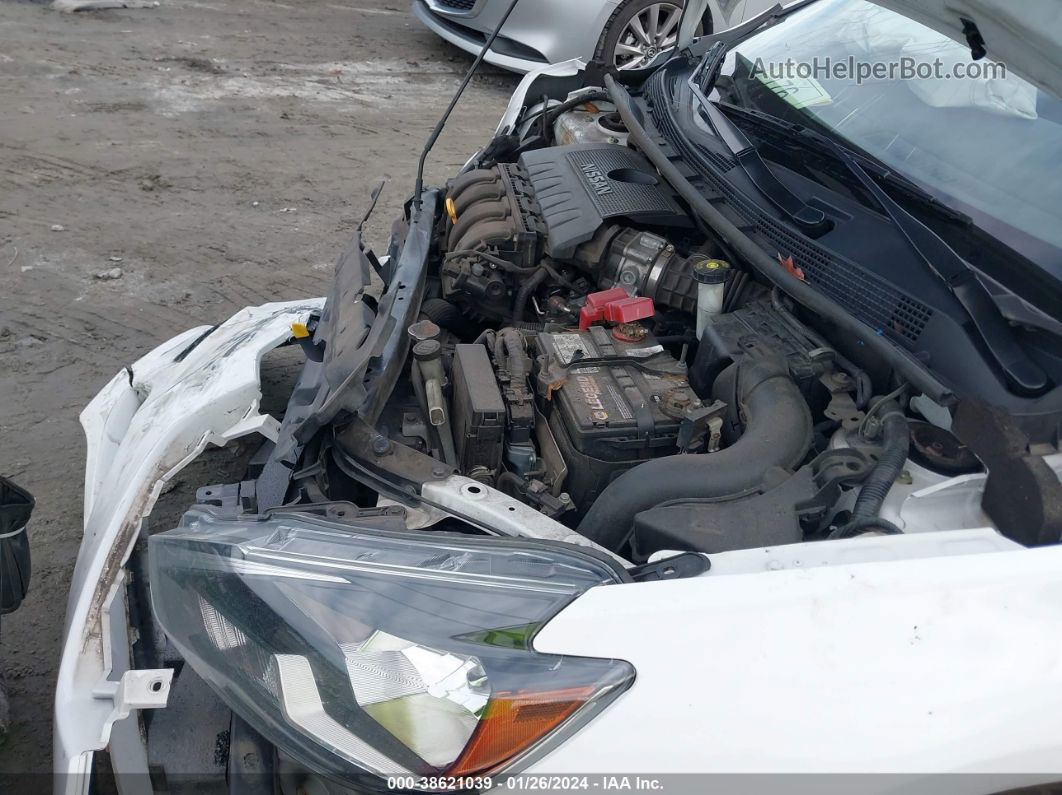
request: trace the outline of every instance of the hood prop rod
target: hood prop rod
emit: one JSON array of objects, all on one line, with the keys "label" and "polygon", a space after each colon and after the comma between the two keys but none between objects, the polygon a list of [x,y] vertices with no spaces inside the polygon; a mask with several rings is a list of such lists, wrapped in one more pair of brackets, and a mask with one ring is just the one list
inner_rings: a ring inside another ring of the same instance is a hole
[{"label": "hood prop rod", "polygon": [[427,157],[440,135],[451,114],[464,91],[517,4],[520,0],[512,0],[496,27],[486,41],[468,70],[444,113],[435,126],[425,146],[420,155],[418,166],[413,198],[413,203],[415,210],[419,214],[422,204],[423,180],[424,170]]}]

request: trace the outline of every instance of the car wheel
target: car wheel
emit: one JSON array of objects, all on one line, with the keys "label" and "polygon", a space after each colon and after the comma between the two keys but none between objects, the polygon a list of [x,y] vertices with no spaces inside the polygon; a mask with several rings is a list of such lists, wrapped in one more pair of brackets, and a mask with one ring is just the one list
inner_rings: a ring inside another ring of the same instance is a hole
[{"label": "car wheel", "polygon": [[631,0],[620,5],[606,24],[595,54],[595,59],[607,67],[621,71],[642,68],[648,65],[657,54],[672,47],[676,44],[684,0]]}]

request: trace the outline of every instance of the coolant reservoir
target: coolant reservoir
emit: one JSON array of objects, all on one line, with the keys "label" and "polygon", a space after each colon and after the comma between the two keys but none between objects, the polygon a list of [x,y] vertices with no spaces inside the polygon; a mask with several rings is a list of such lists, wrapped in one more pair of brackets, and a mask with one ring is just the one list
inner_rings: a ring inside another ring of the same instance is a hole
[{"label": "coolant reservoir", "polygon": [[561,146],[591,143],[606,143],[626,145],[628,133],[617,112],[613,110],[602,110],[593,103],[588,102],[576,110],[569,111],[560,115],[554,125],[554,133],[556,144]]}]

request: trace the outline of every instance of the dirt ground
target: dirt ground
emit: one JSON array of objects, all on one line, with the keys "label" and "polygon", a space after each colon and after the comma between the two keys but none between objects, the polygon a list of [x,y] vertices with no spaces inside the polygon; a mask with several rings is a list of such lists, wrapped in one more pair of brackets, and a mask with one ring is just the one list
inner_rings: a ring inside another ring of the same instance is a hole
[{"label": "dirt ground", "polygon": [[[0,471],[34,493],[38,506],[31,525],[33,576],[31,593],[20,610],[2,619],[0,662],[11,700],[12,728],[0,752],[0,773],[50,770],[52,697],[69,581],[81,535],[84,443],[77,414],[114,373],[154,346],[191,326],[217,323],[245,305],[324,294],[337,256],[366,205],[368,190],[381,179],[388,183],[366,235],[381,250],[390,224],[411,189],[420,146],[471,59],[421,27],[402,0],[300,0],[289,4],[260,0],[164,0],[155,8],[62,14],[39,2],[0,2],[0,308]],[[450,175],[492,131],[517,78],[487,66],[471,86],[429,161],[428,176],[438,182]]]}]

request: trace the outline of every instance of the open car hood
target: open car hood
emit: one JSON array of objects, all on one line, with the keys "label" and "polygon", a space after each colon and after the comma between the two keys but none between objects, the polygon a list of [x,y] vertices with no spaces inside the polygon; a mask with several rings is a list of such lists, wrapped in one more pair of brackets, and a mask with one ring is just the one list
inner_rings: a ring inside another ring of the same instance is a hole
[{"label": "open car hood", "polygon": [[988,58],[1002,62],[1021,76],[1041,88],[1062,97],[1062,4],[1054,0],[903,0],[871,0],[877,4],[911,18],[961,43],[967,43],[964,19],[973,22],[983,38]]},{"label": "open car hood", "polygon": [[[915,20],[961,43],[967,43],[965,20],[972,21],[983,38],[988,58],[1005,63],[1010,69],[1037,86],[1058,96],[1062,96],[1062,3],[1054,0],[903,0],[869,0],[874,3]],[[678,50],[686,47],[696,34],[697,20],[701,19],[708,6],[708,0],[689,0],[679,35]],[[756,18],[777,15],[784,10],[776,5]]]}]

